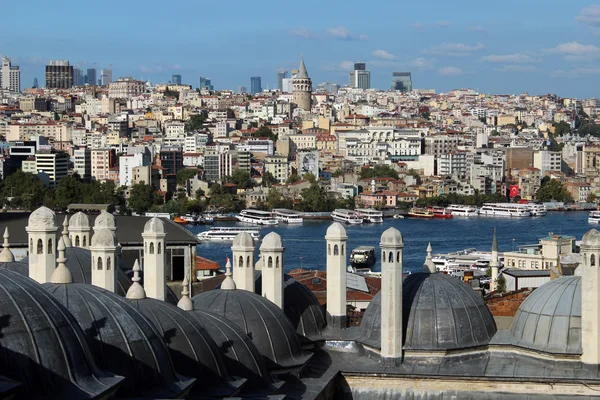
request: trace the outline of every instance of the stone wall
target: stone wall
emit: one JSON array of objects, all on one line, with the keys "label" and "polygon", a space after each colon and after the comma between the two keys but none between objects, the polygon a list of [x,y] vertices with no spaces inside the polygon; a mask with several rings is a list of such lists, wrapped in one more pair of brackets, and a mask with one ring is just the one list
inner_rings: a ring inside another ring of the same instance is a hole
[{"label": "stone wall", "polygon": [[496,293],[492,293],[486,296],[484,299],[490,311],[494,317],[514,317],[521,304],[531,293],[532,289],[527,288],[516,291],[502,294]]}]

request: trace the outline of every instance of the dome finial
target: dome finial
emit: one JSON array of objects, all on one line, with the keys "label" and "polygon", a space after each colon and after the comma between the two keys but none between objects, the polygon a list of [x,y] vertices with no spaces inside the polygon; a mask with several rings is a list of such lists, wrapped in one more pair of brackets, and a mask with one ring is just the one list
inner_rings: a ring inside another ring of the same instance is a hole
[{"label": "dome finial", "polygon": [[3,237],[4,239],[2,252],[0,252],[0,262],[14,262],[15,260],[14,256],[12,252],[9,248],[10,247],[9,240],[9,234],[8,229],[6,226],[5,231]]},{"label": "dome finial", "polygon": [[62,238],[64,241],[64,243],[67,248],[72,247],[72,243],[68,235],[69,235],[69,226],[68,215],[65,215],[64,221],[63,223]]},{"label": "dome finial", "polygon": [[428,273],[433,273],[437,272],[436,266],[435,265],[432,260],[432,247],[430,241],[428,244],[427,250],[427,254],[425,262],[423,266],[423,272]]},{"label": "dome finial", "polygon": [[177,304],[178,308],[179,308],[185,311],[192,311],[193,309],[193,303],[190,298],[189,295],[189,289],[188,291],[189,281],[186,275],[182,283],[182,290],[181,294],[182,296],[181,298]]},{"label": "dome finial", "polygon": [[229,258],[227,258],[226,263],[226,271],[225,275],[226,277],[222,284],[221,285],[221,289],[224,290],[235,290],[236,288],[235,282],[232,278],[231,265]]},{"label": "dome finial", "polygon": [[63,238],[61,237],[59,240],[57,248],[58,252],[58,257],[56,260],[58,264],[56,268],[52,274],[50,282],[56,284],[66,284],[73,283],[73,279],[72,275],[70,271],[66,266],[66,262],[67,260],[65,252],[66,248]]},{"label": "dome finial", "polygon": [[127,299],[142,299],[146,298],[146,294],[144,288],[139,282],[141,281],[140,274],[140,268],[138,260],[136,258],[133,268],[134,275],[132,279],[132,285],[128,290],[126,296]]}]

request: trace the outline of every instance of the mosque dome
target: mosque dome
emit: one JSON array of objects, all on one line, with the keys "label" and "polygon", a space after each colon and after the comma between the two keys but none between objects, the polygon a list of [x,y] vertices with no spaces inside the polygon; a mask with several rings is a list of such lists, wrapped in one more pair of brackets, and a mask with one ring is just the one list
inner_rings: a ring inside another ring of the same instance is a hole
[{"label": "mosque dome", "polygon": [[31,279],[13,271],[2,269],[0,273],[0,302],[2,309],[0,320],[0,345],[3,355],[0,360],[0,374],[23,384],[23,398],[51,398],[58,399],[73,398],[86,399],[110,397],[116,390],[123,378],[100,371],[94,363],[80,326],[70,313],[49,293],[41,286]]},{"label": "mosque dome", "polygon": [[193,298],[194,308],[211,312],[222,316],[235,323],[249,335],[259,352],[267,359],[269,369],[292,368],[301,367],[311,356],[304,353],[299,339],[294,328],[281,309],[267,299],[254,293],[243,290],[212,290],[198,295]]},{"label": "mosque dome", "polygon": [[28,224],[27,228],[37,230],[48,230],[57,229],[57,225],[56,214],[50,209],[44,206],[37,209],[31,213],[28,220]]},{"label": "mosque dome", "polygon": [[581,292],[582,288],[581,276],[564,276],[548,282],[544,284],[531,293],[520,306],[512,323],[511,330],[511,343],[516,346],[550,353],[571,354],[582,354],[581,332],[582,300]]},{"label": "mosque dome", "polygon": [[329,227],[326,232],[326,236],[324,237],[327,239],[347,239],[347,234],[345,229],[343,225],[338,222],[333,222]]},{"label": "mosque dome", "polygon": [[275,232],[271,232],[266,235],[262,241],[260,248],[261,251],[266,251],[281,250],[283,247],[281,236]]},{"label": "mosque dome", "polygon": [[252,237],[249,233],[245,232],[241,232],[243,233],[240,233],[235,237],[233,242],[232,249],[241,248],[254,248],[254,241]]},{"label": "mosque dome", "polygon": [[[403,284],[403,326],[404,350],[452,350],[487,345],[496,331],[496,326],[492,316],[481,296],[460,280],[442,273],[414,273],[405,278]],[[380,347],[381,327],[381,298],[379,293],[372,301],[366,311],[360,326],[361,342],[376,347]]]},{"label": "mosque dome", "polygon": [[394,228],[389,228],[382,234],[381,239],[381,244],[384,245],[394,245],[403,244],[403,239],[402,235],[398,229]]},{"label": "mosque dome", "polygon": [[134,397],[163,398],[184,397],[196,380],[180,376],[175,371],[167,348],[161,336],[150,321],[131,305],[125,298],[93,285],[72,283],[62,284],[47,283],[42,285],[71,312],[83,330],[88,344],[96,362],[100,367],[126,378],[117,393],[117,397]]},{"label": "mosque dome", "polygon": [[90,222],[88,216],[84,213],[80,211],[74,214],[73,214],[69,220],[69,226],[71,229],[78,230],[89,230],[90,228]]},{"label": "mosque dome", "polygon": [[153,217],[147,221],[144,227],[143,233],[152,233],[163,234],[165,233],[165,229],[164,222],[157,217]]},{"label": "mosque dome", "polygon": [[94,233],[91,239],[91,246],[93,247],[108,248],[117,246],[116,236],[113,232],[107,229],[97,229]]},{"label": "mosque dome", "polygon": [[600,247],[600,231],[599,231],[595,229],[592,229],[585,233],[582,239],[581,245],[582,247],[587,246],[596,247]]},{"label": "mosque dome", "polygon": [[29,276],[29,266],[27,262],[21,261],[13,261],[11,262],[0,262],[0,269],[9,270],[19,273],[21,275],[25,276]]},{"label": "mosque dome", "polygon": [[116,220],[114,216],[106,211],[102,211],[95,219],[94,224],[94,231],[104,228],[114,231],[116,230]]},{"label": "mosque dome", "polygon": [[209,334],[201,325],[197,323],[193,316],[177,307],[165,302],[150,298],[128,300],[130,304],[151,321],[167,345],[176,371],[181,374],[186,374],[198,379],[190,394],[191,397],[227,397],[235,394],[244,380],[235,381],[230,377],[218,347]]}]

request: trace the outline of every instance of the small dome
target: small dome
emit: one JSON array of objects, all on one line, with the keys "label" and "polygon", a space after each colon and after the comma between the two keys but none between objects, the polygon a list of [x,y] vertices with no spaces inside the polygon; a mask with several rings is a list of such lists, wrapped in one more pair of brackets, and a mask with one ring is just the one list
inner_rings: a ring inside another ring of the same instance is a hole
[{"label": "small dome", "polygon": [[94,231],[104,228],[112,231],[116,231],[116,220],[114,216],[106,211],[102,211],[95,219],[94,224]]},{"label": "small dome", "polygon": [[72,230],[89,230],[90,228],[90,223],[89,219],[87,215],[80,211],[71,216],[69,220],[69,229]]},{"label": "small dome", "polygon": [[94,358],[100,367],[126,378],[122,386],[118,389],[116,397],[176,398],[186,394],[196,380],[182,377],[175,372],[169,352],[161,336],[155,329],[153,324],[123,298],[102,288],[85,284],[59,284],[45,283],[44,287],[69,310],[84,331],[85,337]]},{"label": "small dome", "polygon": [[581,276],[564,276],[548,282],[539,287],[528,296],[519,308],[511,326],[512,344],[530,349],[552,353],[569,354],[582,354],[581,331],[582,299],[581,293],[582,287]]},{"label": "small dome", "polygon": [[347,239],[347,234],[345,229],[343,225],[338,222],[333,222],[329,227],[326,232],[326,233],[325,239]]},{"label": "small dome", "polygon": [[117,245],[115,234],[111,231],[107,229],[97,229],[94,233],[91,240],[91,247],[116,247]]},{"label": "small dome", "polygon": [[398,245],[403,244],[403,238],[401,232],[395,228],[389,227],[381,236],[381,245]]},{"label": "small dome", "polygon": [[252,237],[249,233],[245,232],[241,232],[235,237],[233,242],[232,249],[237,249],[254,248],[254,241]]},{"label": "small dome", "polygon": [[585,246],[600,247],[600,233],[597,229],[592,229],[585,233],[582,239],[581,246]]},{"label": "small dome", "polygon": [[0,361],[0,374],[23,384],[21,394],[23,398],[49,398],[60,399],[75,398],[86,399],[110,397],[116,390],[123,378],[102,372],[96,367],[80,326],[70,313],[49,293],[40,285],[31,279],[9,270],[0,270],[0,304],[2,304],[2,333],[0,337],[0,345],[3,355]]},{"label": "small dome", "polygon": [[165,233],[165,229],[164,222],[160,219],[156,217],[154,217],[149,220],[145,224],[143,233],[156,233],[161,234]]},{"label": "small dome", "polygon": [[26,262],[22,260],[23,261],[1,262],[0,263],[0,269],[10,270],[18,273],[21,275],[29,277],[29,266],[28,262]]},{"label": "small dome", "polygon": [[281,236],[275,232],[271,232],[265,236],[260,247],[260,251],[265,251],[282,250],[283,246]]},{"label": "small dome", "polygon": [[58,228],[57,225],[56,214],[50,209],[44,206],[42,206],[31,213],[28,220],[28,229],[56,230]]},{"label": "small dome", "polygon": [[198,295],[193,298],[194,308],[211,312],[224,317],[235,323],[248,334],[259,351],[268,360],[269,368],[279,369],[284,368],[299,368],[311,357],[302,350],[301,344],[294,328],[289,321],[282,310],[269,300],[263,297],[245,290],[212,290]]}]

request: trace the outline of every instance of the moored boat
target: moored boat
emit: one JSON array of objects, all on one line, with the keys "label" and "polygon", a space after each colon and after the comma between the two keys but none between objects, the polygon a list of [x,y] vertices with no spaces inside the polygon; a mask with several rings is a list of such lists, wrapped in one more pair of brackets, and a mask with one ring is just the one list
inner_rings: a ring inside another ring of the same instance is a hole
[{"label": "moored boat", "polygon": [[478,215],[478,211],[477,207],[468,205],[451,205],[447,207],[447,209],[453,216],[462,217],[469,217],[476,216]]},{"label": "moored boat", "polygon": [[507,203],[485,203],[480,209],[479,214],[485,216],[495,216],[518,217],[527,217],[532,215],[527,204]]},{"label": "moored boat", "polygon": [[588,223],[593,224],[600,224],[600,211],[591,211],[588,216]]},{"label": "moored boat", "polygon": [[299,224],[303,223],[303,216],[301,212],[285,209],[273,209],[272,214],[276,220],[283,223],[292,224]]},{"label": "moored boat", "polygon": [[235,217],[241,222],[254,224],[261,225],[275,225],[279,223],[272,215],[271,211],[265,211],[250,209],[244,209]]},{"label": "moored boat", "polygon": [[358,208],[354,210],[361,215],[362,215],[363,221],[367,223],[383,223],[383,213],[380,211],[374,209],[362,208]]},{"label": "moored boat", "polygon": [[433,211],[425,208],[423,208],[414,207],[409,210],[408,215],[409,217],[416,218],[432,218],[435,216],[434,215]]},{"label": "moored boat", "polygon": [[448,219],[453,218],[453,216],[450,211],[449,211],[442,207],[438,207],[432,206],[432,207],[427,208],[433,212],[433,217],[435,218],[444,219]]},{"label": "moored boat", "polygon": [[370,269],[375,263],[376,259],[375,252],[375,248],[372,246],[360,246],[352,250],[350,257],[350,263],[354,270],[354,272],[358,272],[362,270],[366,270],[370,271]]},{"label": "moored boat", "polygon": [[343,209],[335,209],[331,214],[333,220],[339,222],[347,224],[362,224],[363,220],[362,216],[357,212],[353,210]]},{"label": "moored boat", "polygon": [[233,241],[238,234],[244,232],[249,233],[256,242],[260,239],[260,230],[256,228],[248,228],[226,227],[216,227],[200,233],[197,236],[198,239],[204,241],[224,241],[226,242]]},{"label": "moored boat", "polygon": [[188,224],[188,220],[180,216],[175,216],[174,221],[175,222],[179,224]]}]

